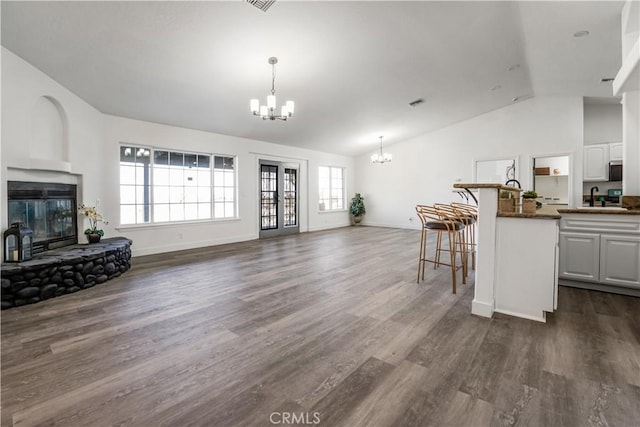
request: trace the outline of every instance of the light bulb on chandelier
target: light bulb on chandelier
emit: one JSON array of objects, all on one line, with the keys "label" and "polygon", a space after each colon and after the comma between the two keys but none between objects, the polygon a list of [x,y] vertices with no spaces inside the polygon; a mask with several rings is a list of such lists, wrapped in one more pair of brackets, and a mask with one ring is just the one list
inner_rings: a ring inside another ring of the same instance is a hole
[{"label": "light bulb on chandelier", "polygon": [[382,142],[383,136],[380,136],[380,144],[379,153],[374,153],[371,157],[371,162],[374,163],[382,163],[391,162],[392,160],[392,155],[389,153],[383,153],[383,144]]},{"label": "light bulb on chandelier", "polygon": [[276,111],[275,80],[275,65],[279,60],[275,57],[271,57],[267,60],[272,67],[272,83],[271,94],[267,96],[267,105],[260,105],[260,101],[257,99],[251,99],[250,104],[251,111],[253,115],[261,117],[264,120],[276,120],[276,119],[285,121],[293,115],[295,105],[293,101],[287,101],[281,108],[280,115],[276,115]]}]

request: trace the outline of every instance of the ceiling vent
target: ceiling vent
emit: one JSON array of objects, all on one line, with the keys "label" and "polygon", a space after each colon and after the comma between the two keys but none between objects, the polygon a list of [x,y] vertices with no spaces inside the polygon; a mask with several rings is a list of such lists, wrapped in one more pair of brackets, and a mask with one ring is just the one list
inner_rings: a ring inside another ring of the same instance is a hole
[{"label": "ceiling vent", "polygon": [[423,103],[424,101],[424,99],[420,98],[409,103],[409,106],[414,107],[415,107]]},{"label": "ceiling vent", "polygon": [[266,12],[273,3],[275,3],[275,0],[246,0],[246,2],[265,12]]}]

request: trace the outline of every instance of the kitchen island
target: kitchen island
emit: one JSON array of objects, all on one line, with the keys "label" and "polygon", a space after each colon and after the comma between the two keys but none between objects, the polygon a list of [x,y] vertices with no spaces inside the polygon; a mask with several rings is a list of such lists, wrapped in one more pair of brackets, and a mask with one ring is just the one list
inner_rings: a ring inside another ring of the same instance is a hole
[{"label": "kitchen island", "polygon": [[453,188],[478,189],[478,201],[477,260],[474,299],[472,303],[472,313],[481,316],[490,317],[497,312],[544,322],[546,318],[546,312],[552,312],[557,306],[558,223],[561,216],[554,212],[541,214],[507,213],[498,213],[498,195],[500,191],[509,191],[519,193],[521,189],[495,184],[472,183],[468,184],[456,183]]},{"label": "kitchen island", "polygon": [[496,312],[545,322],[547,312],[553,312],[557,307],[558,284],[570,284],[567,279],[571,278],[574,286],[630,294],[640,289],[640,209],[606,208],[545,209],[543,213],[528,214],[518,213],[498,213],[498,193],[503,190],[519,192],[520,190],[498,184],[456,183],[453,188],[478,191],[477,263],[474,298],[471,313],[489,318]]}]

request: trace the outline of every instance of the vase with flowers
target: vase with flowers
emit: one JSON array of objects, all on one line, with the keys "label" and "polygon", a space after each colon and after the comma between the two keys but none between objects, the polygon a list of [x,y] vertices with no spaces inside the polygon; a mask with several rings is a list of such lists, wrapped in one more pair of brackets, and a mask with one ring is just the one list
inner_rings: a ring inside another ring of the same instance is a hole
[{"label": "vase with flowers", "polygon": [[95,206],[86,206],[83,204],[78,207],[78,212],[81,214],[86,216],[89,220],[90,228],[85,229],[84,233],[86,236],[89,243],[98,243],[104,235],[104,230],[98,228],[98,223],[109,224],[104,218],[97,210]]}]

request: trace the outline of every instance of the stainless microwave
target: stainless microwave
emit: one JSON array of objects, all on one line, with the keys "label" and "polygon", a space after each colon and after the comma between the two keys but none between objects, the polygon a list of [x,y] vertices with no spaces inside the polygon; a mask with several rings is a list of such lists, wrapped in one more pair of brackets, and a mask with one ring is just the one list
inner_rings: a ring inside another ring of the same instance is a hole
[{"label": "stainless microwave", "polygon": [[609,181],[611,182],[622,181],[623,170],[623,166],[621,161],[616,161],[614,162],[610,162],[609,165]]}]

